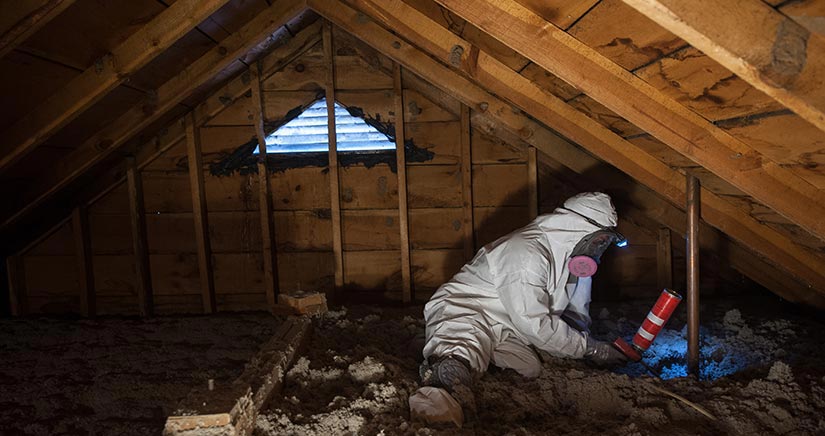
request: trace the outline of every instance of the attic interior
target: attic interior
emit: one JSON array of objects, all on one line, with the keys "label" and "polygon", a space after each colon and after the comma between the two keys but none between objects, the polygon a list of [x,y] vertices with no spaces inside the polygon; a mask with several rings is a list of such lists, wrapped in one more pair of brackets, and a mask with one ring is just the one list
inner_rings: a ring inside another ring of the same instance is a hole
[{"label": "attic interior", "polygon": [[[820,345],[825,299],[825,3],[813,0],[737,0],[728,2],[657,0],[30,0],[0,3],[0,111],[0,252],[1,262],[0,427],[9,434],[255,434],[647,434],[825,434],[825,352]],[[607,368],[534,348],[542,372],[528,379],[493,362],[473,379],[474,407],[433,422],[411,412],[412,399],[424,384],[419,374],[427,333],[424,306],[478,252],[565,204],[580,192],[604,192],[611,197],[627,247],[608,247],[593,278],[590,336],[608,344],[618,337],[630,342],[665,288],[684,297],[641,360]]]}]

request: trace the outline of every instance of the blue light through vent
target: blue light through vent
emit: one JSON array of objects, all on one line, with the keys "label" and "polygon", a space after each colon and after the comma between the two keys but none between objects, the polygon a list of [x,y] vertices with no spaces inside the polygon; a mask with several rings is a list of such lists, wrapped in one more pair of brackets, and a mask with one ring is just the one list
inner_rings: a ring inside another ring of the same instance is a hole
[{"label": "blue light through vent", "polygon": [[[287,123],[266,137],[267,153],[291,153],[324,152],[329,151],[328,121],[326,99],[321,99],[313,104],[297,117]],[[395,150],[395,144],[387,136],[368,124],[363,119],[350,115],[346,108],[335,102],[336,143],[339,152],[357,151]]]}]

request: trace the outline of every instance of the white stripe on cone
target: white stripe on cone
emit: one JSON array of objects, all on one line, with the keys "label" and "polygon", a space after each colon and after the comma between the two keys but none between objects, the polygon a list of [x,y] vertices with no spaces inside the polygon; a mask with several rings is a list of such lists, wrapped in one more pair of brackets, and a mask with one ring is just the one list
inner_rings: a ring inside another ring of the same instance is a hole
[{"label": "white stripe on cone", "polygon": [[642,328],[640,328],[637,333],[639,335],[646,339],[646,340],[651,341],[654,339],[655,335],[648,332]]},{"label": "white stripe on cone", "polygon": [[662,326],[665,322],[666,321],[661,318],[657,317],[652,311],[648,313],[647,318],[649,320],[653,323],[659,326]]}]

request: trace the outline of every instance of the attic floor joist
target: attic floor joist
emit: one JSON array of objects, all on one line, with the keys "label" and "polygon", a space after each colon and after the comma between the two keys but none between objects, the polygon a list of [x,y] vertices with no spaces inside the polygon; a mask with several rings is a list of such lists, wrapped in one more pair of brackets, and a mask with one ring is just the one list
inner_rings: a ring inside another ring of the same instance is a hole
[{"label": "attic floor joist", "polygon": [[275,3],[237,32],[227,38],[180,73],[158,88],[152,110],[147,111],[143,103],[132,107],[112,123],[91,137],[68,156],[56,163],[56,168],[47,175],[43,177],[23,195],[27,198],[25,206],[9,217],[5,217],[2,227],[6,227],[20,220],[78,177],[118,149],[137,134],[156,121],[211,79],[301,12],[305,8],[302,0],[283,0]]},{"label": "attic floor joist", "polygon": [[46,100],[3,133],[0,155],[0,170],[4,169],[24,156],[66,124],[83,112],[168,48],[184,35],[230,0],[180,0],[165,10],[104,57]]},{"label": "attic floor joist", "polygon": [[[511,121],[517,116],[512,108],[431,58],[435,57],[460,69],[508,99],[522,101],[520,108],[567,135],[585,147],[665,197],[674,204],[683,207],[684,195],[683,176],[602,126],[576,111],[565,107],[558,99],[538,89],[482,51],[471,49],[474,63],[460,62],[468,53],[455,55],[454,46],[471,47],[467,43],[402,2],[378,1],[355,1],[361,13],[345,5],[311,0],[307,4],[321,14],[432,83],[474,108]],[[773,259],[785,269],[818,289],[825,289],[825,278],[821,275],[825,262],[791,243],[781,235],[763,226],[741,211],[710,192],[704,191],[705,217],[708,222],[766,257]],[[544,137],[535,145],[552,156],[565,141],[561,138]],[[527,128],[517,120],[510,125],[524,138],[536,139],[542,136],[540,130]],[[380,27],[365,16],[396,30],[408,39],[416,41],[427,53],[422,52]],[[581,115],[571,122],[572,112]],[[568,121],[559,122],[564,117],[568,117]],[[547,109],[556,107],[556,113]]]},{"label": "attic floor joist", "polygon": [[825,132],[825,42],[792,19],[778,12],[761,0],[741,0],[721,2],[706,0],[688,2],[669,0],[623,0],[629,5],[670,31],[681,37],[758,89],[769,95]]},{"label": "attic floor joist", "polygon": [[[521,5],[505,0],[486,0],[471,2],[460,0],[435,0],[440,4],[481,29],[551,73],[566,81],[637,126],[657,137],[672,148],[773,209],[819,238],[825,239],[825,195],[808,182],[750,147],[665,95],[632,74]],[[459,62],[474,64],[473,46],[465,45]]]}]

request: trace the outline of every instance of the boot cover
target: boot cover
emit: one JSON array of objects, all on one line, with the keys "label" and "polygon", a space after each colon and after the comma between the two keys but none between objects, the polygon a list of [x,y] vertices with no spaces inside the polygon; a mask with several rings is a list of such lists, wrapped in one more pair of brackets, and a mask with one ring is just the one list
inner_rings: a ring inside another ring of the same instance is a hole
[{"label": "boot cover", "polygon": [[449,423],[453,423],[456,427],[461,428],[464,421],[464,417],[462,408],[453,396],[444,389],[430,386],[423,386],[409,397],[410,415],[412,419],[423,421],[428,424]]}]

